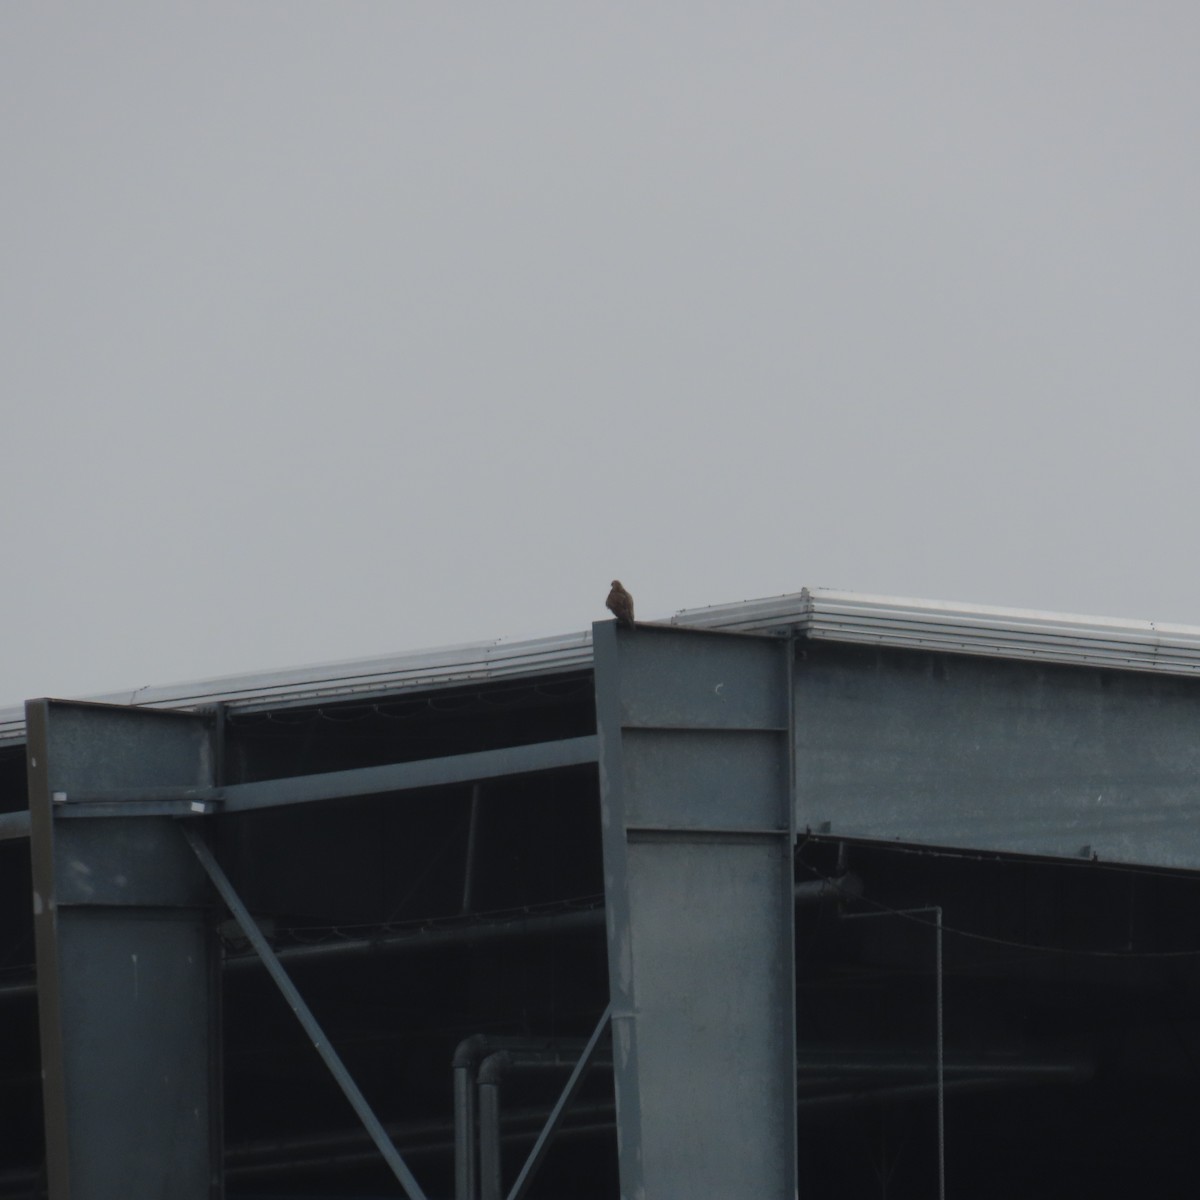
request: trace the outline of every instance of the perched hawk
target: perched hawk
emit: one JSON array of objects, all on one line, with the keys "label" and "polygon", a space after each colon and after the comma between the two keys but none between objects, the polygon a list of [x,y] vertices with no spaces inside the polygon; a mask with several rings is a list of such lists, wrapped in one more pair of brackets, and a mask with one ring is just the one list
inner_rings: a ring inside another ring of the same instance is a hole
[{"label": "perched hawk", "polygon": [[614,615],[620,624],[628,628],[634,628],[634,606],[633,597],[623,586],[619,580],[613,580],[611,588],[606,601],[606,606]]}]

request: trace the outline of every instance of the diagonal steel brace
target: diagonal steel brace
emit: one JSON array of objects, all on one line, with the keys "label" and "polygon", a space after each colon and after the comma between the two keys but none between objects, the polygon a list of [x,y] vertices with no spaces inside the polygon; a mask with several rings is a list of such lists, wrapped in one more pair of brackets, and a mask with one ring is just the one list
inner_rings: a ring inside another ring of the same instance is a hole
[{"label": "diagonal steel brace", "polygon": [[610,1002],[597,1024],[581,1054],[516,1180],[506,1200],[521,1200],[534,1174],[540,1165],[556,1132],[566,1110],[576,1094],[591,1063],[592,1058],[603,1034],[607,1031],[613,1006]]},{"label": "diagonal steel brace", "polygon": [[301,996],[210,850],[196,831],[185,824],[181,824],[182,831],[197,858],[244,934],[251,943],[323,1060],[410,1200],[428,1200]]}]

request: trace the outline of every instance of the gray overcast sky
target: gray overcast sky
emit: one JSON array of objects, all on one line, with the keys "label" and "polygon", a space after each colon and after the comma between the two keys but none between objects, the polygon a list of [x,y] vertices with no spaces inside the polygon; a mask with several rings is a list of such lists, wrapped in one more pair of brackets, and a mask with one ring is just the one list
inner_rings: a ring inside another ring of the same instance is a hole
[{"label": "gray overcast sky", "polygon": [[0,705],[457,642],[580,630],[600,616],[610,578],[623,578],[646,616],[813,586],[1200,623],[1196,545],[1200,279],[1200,8],[1194,0],[663,4],[119,3],[45,5],[12,1],[0,8],[0,345],[2,349]]}]

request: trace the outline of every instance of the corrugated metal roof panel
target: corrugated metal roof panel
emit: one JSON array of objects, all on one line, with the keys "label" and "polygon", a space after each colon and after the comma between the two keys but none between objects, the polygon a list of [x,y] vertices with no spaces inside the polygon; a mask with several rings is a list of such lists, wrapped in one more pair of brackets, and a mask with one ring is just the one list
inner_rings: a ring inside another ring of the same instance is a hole
[{"label": "corrugated metal roof panel", "polygon": [[[153,687],[89,697],[91,701],[161,708],[188,708],[221,702],[246,712],[297,704],[394,694],[512,677],[523,678],[590,668],[592,659],[590,632],[509,643],[494,641],[431,649],[409,653]],[[0,710],[0,744],[24,738],[24,708]]]},{"label": "corrugated metal roof panel", "polygon": [[[803,590],[797,593],[678,612],[669,623],[687,627],[748,632],[791,630],[819,639],[1189,675],[1200,674],[1200,628],[1187,626],[859,594],[827,589]],[[92,698],[104,702],[182,709],[219,701],[249,711],[294,704],[393,694],[507,678],[533,677],[591,668],[591,631],[519,642],[488,642],[111,694]],[[24,738],[24,712],[18,708],[0,712],[0,744],[18,742]]]},{"label": "corrugated metal roof panel", "polygon": [[945,651],[1188,675],[1200,673],[1200,628],[1150,622],[863,595],[825,590],[812,593],[812,604],[805,623],[808,636],[838,641],[932,649]]}]

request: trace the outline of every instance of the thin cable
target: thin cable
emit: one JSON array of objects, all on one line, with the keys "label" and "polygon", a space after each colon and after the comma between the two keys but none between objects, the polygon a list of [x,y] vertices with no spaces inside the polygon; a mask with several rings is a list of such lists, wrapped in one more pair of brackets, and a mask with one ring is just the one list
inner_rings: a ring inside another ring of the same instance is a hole
[{"label": "thin cable", "polygon": [[[1002,938],[944,925],[944,931],[957,937],[989,944],[1039,953],[1113,959],[1138,960],[1168,960],[1200,957],[1200,949],[1160,951],[1100,950],[1037,944]],[[910,914],[917,910],[896,909],[863,893],[853,898],[855,902],[870,904],[882,913],[889,913],[931,929],[935,923]],[[836,881],[807,864],[801,863],[802,867],[816,878],[832,884]],[[846,916],[866,916],[872,914],[846,914]],[[927,906],[928,911],[935,906]]]},{"label": "thin cable", "polygon": [[[939,1185],[939,1200],[945,1200],[945,1110],[944,1045],[943,958],[943,910],[939,904],[905,909],[887,909],[873,913],[858,913],[844,914],[842,919],[866,919],[882,916],[893,916],[915,918],[917,914],[931,912],[935,913],[935,922],[932,927],[935,931],[935,1026],[937,1109],[937,1130]],[[928,927],[930,922],[920,922]]]},{"label": "thin cable", "polygon": [[1056,857],[1000,852],[961,851],[890,843],[886,845],[868,839],[860,840],[817,834],[807,831],[801,835],[796,848],[797,856],[808,842],[818,845],[846,844],[870,851],[880,851],[890,854],[991,863],[999,865],[1022,865],[1125,874],[1168,879],[1179,882],[1195,879],[1196,871],[1191,868],[1162,868],[1091,858]]}]

